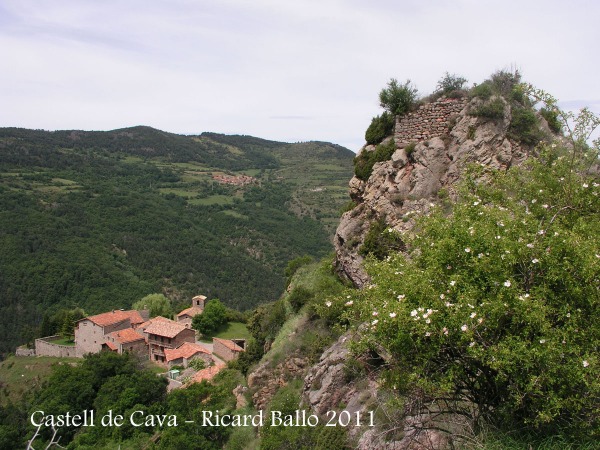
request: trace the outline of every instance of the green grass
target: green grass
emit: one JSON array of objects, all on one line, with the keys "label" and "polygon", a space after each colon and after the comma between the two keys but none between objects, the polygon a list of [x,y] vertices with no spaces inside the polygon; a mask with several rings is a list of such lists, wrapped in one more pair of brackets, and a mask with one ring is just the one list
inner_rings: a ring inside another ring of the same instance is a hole
[{"label": "green grass", "polygon": [[62,337],[61,339],[55,340],[52,341],[52,344],[62,345],[69,346],[73,346],[76,344],[75,343],[72,337],[68,338],[66,338]]},{"label": "green grass", "polygon": [[223,211],[223,214],[233,217],[241,219],[248,219],[248,216],[242,214],[238,212],[230,210],[225,210],[227,211]]},{"label": "green grass", "polygon": [[249,339],[251,336],[245,324],[237,322],[229,322],[227,325],[212,336],[202,336],[200,341],[209,343],[212,342],[212,338],[215,337],[223,339]]},{"label": "green grass", "polygon": [[45,356],[39,357],[22,357],[10,356],[0,364],[0,381],[1,385],[0,394],[0,403],[5,404],[9,401],[15,402],[21,398],[24,393],[32,389],[40,387],[47,379],[51,375],[53,364],[79,364],[83,360],[76,358],[62,358]]},{"label": "green grass", "polygon": [[215,195],[204,198],[195,198],[189,200],[189,204],[196,205],[226,205],[233,204],[234,200],[234,196],[218,195]]}]

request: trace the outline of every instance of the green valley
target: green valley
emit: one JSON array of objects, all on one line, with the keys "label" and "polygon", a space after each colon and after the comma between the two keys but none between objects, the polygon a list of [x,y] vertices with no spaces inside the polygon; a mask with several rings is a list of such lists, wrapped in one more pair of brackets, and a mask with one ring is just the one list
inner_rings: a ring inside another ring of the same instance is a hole
[{"label": "green valley", "polygon": [[353,152],[340,146],[319,142],[287,144],[245,136],[226,136],[207,132],[197,136],[181,136],[142,126],[106,132],[62,131],[52,132],[11,128],[0,129],[0,322],[1,354],[37,336],[44,314],[63,308],[82,307],[88,315],[114,308],[126,308],[146,294],[163,291],[176,305],[199,293],[219,298],[228,306],[243,310],[277,299],[285,287],[284,269],[288,261],[304,254],[319,258],[331,250],[330,240],[346,197],[347,180],[351,177]]}]

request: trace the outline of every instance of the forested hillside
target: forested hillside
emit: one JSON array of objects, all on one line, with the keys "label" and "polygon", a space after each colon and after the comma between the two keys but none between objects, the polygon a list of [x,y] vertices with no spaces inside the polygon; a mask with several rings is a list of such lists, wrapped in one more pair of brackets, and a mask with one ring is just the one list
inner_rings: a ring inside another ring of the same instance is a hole
[{"label": "forested hillside", "polygon": [[[330,251],[330,236],[341,206],[345,203],[345,185],[350,176],[353,153],[343,147],[322,143],[287,144],[243,136],[227,136],[208,133],[198,136],[180,136],[142,126],[109,132],[56,131],[52,132],[17,129],[0,129],[0,344],[2,354],[36,335],[44,313],[63,308],[81,307],[89,314],[113,308],[125,308],[148,293],[162,292],[181,304],[197,293],[219,298],[228,305],[243,310],[277,298],[284,288],[283,270],[288,261],[305,253],[317,257]],[[238,186],[218,183],[213,177],[247,175],[255,178],[248,184]]]}]

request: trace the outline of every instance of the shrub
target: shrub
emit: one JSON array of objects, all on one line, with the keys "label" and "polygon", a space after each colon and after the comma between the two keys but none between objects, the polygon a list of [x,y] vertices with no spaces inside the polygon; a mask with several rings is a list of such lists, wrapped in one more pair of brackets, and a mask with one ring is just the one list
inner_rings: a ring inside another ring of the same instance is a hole
[{"label": "shrub", "polygon": [[470,97],[472,98],[477,97],[486,100],[490,98],[493,94],[493,90],[490,82],[486,81],[473,87],[470,91]]},{"label": "shrub", "polygon": [[494,120],[503,118],[504,116],[505,103],[502,98],[498,97],[493,98],[493,99],[486,101],[480,105],[471,110],[469,114],[476,117],[480,117]]},{"label": "shrub", "polygon": [[539,122],[534,111],[532,109],[518,108],[512,108],[512,117],[508,132],[509,136],[527,145],[534,146],[542,139],[542,134],[539,129]]},{"label": "shrub", "polygon": [[373,118],[370,125],[366,131],[365,136],[366,143],[373,145],[381,143],[384,139],[392,133],[394,126],[394,116],[386,111],[379,116]]},{"label": "shrub", "polygon": [[546,120],[551,131],[558,134],[562,133],[562,125],[558,117],[558,111],[549,108],[542,107],[540,111],[541,116]]},{"label": "shrub", "polygon": [[418,91],[416,87],[412,85],[411,81],[407,80],[404,84],[400,85],[396,79],[392,78],[388,83],[387,87],[382,90],[379,95],[380,102],[380,106],[393,115],[403,115],[409,112],[416,103]]},{"label": "shrub", "polygon": [[392,252],[402,250],[405,248],[402,240],[396,231],[387,227],[385,220],[380,219],[372,223],[365,237],[363,244],[358,253],[363,256],[373,255],[377,259],[381,260],[388,256]]},{"label": "shrub", "polygon": [[467,82],[466,78],[454,74],[450,75],[447,71],[444,76],[437,82],[436,92],[446,95],[450,94],[456,91],[460,91]]},{"label": "shrub", "polygon": [[410,255],[394,254],[389,260],[369,262],[367,269],[371,277],[370,289],[347,291],[340,301],[353,302],[345,317],[364,325],[363,342],[376,342],[390,353],[390,383],[404,384],[435,397],[452,398],[474,404],[485,419],[506,429],[525,428],[541,434],[562,431],[571,435],[599,437],[600,360],[597,353],[600,341],[598,293],[600,242],[600,188],[596,178],[578,174],[572,158],[557,158],[552,149],[543,147],[540,159],[523,168],[513,168],[507,174],[486,172],[491,184],[477,182],[484,170],[476,167],[460,188],[461,193],[449,216],[436,209],[418,224],[418,234],[409,237]]},{"label": "shrub", "polygon": [[360,179],[364,181],[368,180],[372,173],[373,167],[376,162],[386,161],[390,159],[396,148],[395,146],[395,142],[392,138],[390,141],[384,144],[379,144],[374,151],[369,152],[364,150],[354,158],[354,167],[355,175]]},{"label": "shrub", "polygon": [[292,291],[287,298],[294,311],[298,312],[302,306],[303,306],[313,297],[313,293],[309,290],[302,286],[296,286]]},{"label": "shrub", "polygon": [[498,94],[508,99],[513,92],[515,87],[521,82],[521,75],[518,70],[513,71],[515,72],[502,70],[493,74],[490,79],[493,91]]},{"label": "shrub", "polygon": [[411,142],[404,148],[406,155],[409,160],[409,161],[414,162],[414,154],[416,147],[417,142]]}]

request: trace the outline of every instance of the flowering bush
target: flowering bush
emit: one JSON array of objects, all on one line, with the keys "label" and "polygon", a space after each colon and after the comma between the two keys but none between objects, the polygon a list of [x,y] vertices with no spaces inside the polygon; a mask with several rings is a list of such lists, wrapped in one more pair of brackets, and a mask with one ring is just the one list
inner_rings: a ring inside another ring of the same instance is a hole
[{"label": "flowering bush", "polygon": [[[396,387],[417,388],[434,396],[466,401],[477,406],[478,413],[487,420],[504,425],[524,425],[539,430],[563,426],[573,433],[600,434],[600,359],[597,354],[600,341],[600,181],[597,177],[578,175],[571,157],[561,157],[556,148],[542,148],[540,159],[506,173],[490,172],[480,167],[471,169],[450,214],[435,210],[422,220],[412,236],[403,236],[411,249],[408,254],[397,253],[383,261],[371,260],[367,268],[372,278],[371,286],[359,291],[347,291],[333,307],[344,307],[346,319],[364,325],[363,343],[380,345],[392,356],[387,377]],[[483,178],[490,183],[477,182]]]}]

